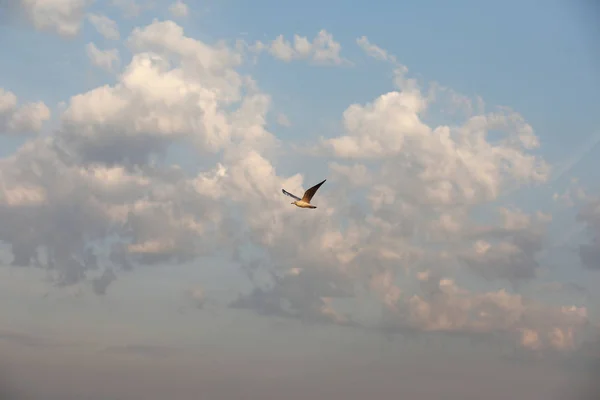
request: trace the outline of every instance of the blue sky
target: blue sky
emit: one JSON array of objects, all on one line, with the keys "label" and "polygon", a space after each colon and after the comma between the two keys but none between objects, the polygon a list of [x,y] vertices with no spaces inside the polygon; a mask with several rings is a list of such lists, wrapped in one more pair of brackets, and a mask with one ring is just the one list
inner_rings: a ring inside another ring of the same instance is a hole
[{"label": "blue sky", "polygon": [[[72,390],[96,396],[161,395],[130,387],[131,381],[174,369],[160,378],[166,389],[182,378],[178,398],[189,398],[202,382],[183,371],[202,370],[215,396],[236,398],[220,381],[244,382],[253,396],[290,397],[290,391],[308,397],[355,398],[363,390],[381,399],[388,390],[402,390],[424,400],[445,394],[461,400],[485,391],[494,396],[497,375],[510,383],[513,398],[539,398],[585,381],[586,377],[564,369],[565,358],[587,366],[582,354],[600,331],[599,263],[600,223],[596,157],[600,154],[600,110],[597,40],[592,37],[595,10],[582,2],[526,2],[432,1],[387,3],[297,2],[186,1],[186,15],[171,12],[176,1],[19,0],[0,25],[0,192],[1,291],[0,355],[18,364],[61,365],[51,388],[36,369],[30,390],[61,396],[74,370],[90,383]],[[326,177],[327,182],[315,196],[316,211],[297,208],[281,192],[282,186],[296,195]],[[90,15],[106,17],[118,29],[116,38],[91,24]],[[106,388],[90,377],[103,369],[121,371]],[[464,385],[464,378],[480,370],[488,374],[477,383]],[[301,370],[321,371],[303,384],[297,379]],[[104,67],[102,53],[119,57],[112,69]],[[309,51],[294,45],[294,34],[306,38]],[[396,61],[375,59],[370,50],[396,57]],[[394,371],[405,380],[404,389],[397,388]],[[264,383],[271,376],[280,376],[280,386]],[[12,379],[20,369],[2,365]],[[15,378],[14,390],[26,390],[23,381]],[[469,102],[471,110],[447,113]],[[168,155],[152,163],[152,153]],[[280,34],[289,44],[274,45]],[[314,61],[318,54],[327,59],[325,65]],[[244,367],[260,362],[265,370]],[[141,6],[133,15],[126,4]],[[348,367],[343,378],[333,371]],[[399,78],[418,80],[414,87]],[[331,46],[319,46],[318,35]]]}]

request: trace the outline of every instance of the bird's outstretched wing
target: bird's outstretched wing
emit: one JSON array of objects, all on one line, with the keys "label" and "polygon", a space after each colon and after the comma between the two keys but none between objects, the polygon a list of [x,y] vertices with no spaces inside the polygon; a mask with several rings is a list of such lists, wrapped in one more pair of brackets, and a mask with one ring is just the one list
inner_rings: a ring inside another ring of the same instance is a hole
[{"label": "bird's outstretched wing", "polygon": [[298,201],[302,200],[298,197],[288,192],[284,189],[282,189],[282,192],[286,195],[295,199]]},{"label": "bird's outstretched wing", "polygon": [[308,189],[304,194],[302,200],[303,201],[310,203],[310,201],[319,188],[326,180],[323,180],[323,181]]}]

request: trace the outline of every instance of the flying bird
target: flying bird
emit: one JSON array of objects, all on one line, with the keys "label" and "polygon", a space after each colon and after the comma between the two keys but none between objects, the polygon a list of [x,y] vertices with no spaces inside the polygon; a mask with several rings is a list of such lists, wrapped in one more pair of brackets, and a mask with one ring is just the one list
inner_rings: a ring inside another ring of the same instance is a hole
[{"label": "flying bird", "polygon": [[291,204],[298,206],[296,207],[315,209],[317,207],[309,203],[319,188],[326,180],[323,181],[310,188],[306,190],[302,198],[300,198],[288,192],[284,189],[281,191],[286,195],[297,200],[291,203]]}]

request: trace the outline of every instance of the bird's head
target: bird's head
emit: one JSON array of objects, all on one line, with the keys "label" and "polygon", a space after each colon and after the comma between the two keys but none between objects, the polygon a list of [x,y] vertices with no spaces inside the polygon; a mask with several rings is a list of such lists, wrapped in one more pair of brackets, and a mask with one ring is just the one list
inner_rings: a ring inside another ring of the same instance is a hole
[{"label": "bird's head", "polygon": [[293,205],[294,205],[298,202],[295,201],[290,203],[292,204]]}]

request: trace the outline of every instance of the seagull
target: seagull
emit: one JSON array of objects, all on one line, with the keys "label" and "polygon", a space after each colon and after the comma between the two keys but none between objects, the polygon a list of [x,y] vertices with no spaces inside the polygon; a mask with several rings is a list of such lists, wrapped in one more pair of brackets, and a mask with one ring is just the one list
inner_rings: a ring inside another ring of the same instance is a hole
[{"label": "seagull", "polygon": [[304,195],[303,195],[302,199],[288,192],[284,189],[281,190],[286,195],[297,200],[291,203],[291,204],[298,206],[296,207],[313,209],[318,208],[310,203],[310,201],[319,188],[326,180],[319,183],[305,191]]}]

